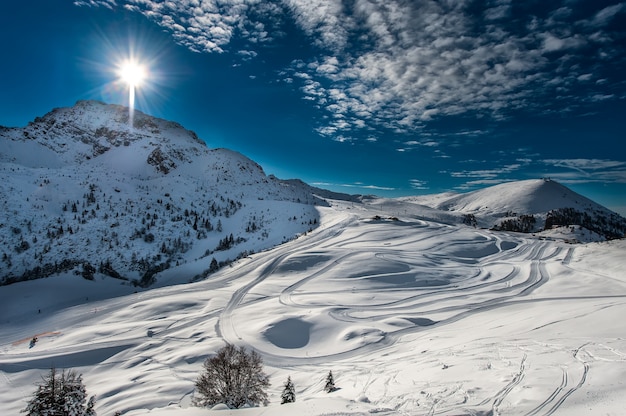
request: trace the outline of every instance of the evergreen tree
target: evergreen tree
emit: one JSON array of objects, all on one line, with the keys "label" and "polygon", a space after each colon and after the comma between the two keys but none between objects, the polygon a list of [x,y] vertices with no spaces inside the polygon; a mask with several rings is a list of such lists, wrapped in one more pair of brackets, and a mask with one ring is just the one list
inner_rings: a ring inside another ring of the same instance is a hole
[{"label": "evergreen tree", "polygon": [[328,393],[332,392],[336,390],[334,379],[332,372],[330,370],[326,378],[326,383],[324,389],[327,393]]},{"label": "evergreen tree", "polygon": [[42,384],[39,384],[37,390],[33,395],[27,406],[22,412],[30,416],[51,416],[55,415],[72,416],[97,416],[94,409],[95,401],[95,397],[91,396],[88,401],[85,387],[82,381],[82,375],[78,375],[72,370],[64,371],[59,375],[56,369],[52,368],[49,375],[43,378]]},{"label": "evergreen tree", "polygon": [[213,257],[209,267],[209,272],[212,273],[218,270],[219,269],[219,265],[216,259],[214,258]]},{"label": "evergreen tree", "polygon": [[281,395],[281,404],[290,403],[292,403],[296,401],[295,392],[295,388],[293,383],[291,380],[290,375],[284,385],[284,389]]}]

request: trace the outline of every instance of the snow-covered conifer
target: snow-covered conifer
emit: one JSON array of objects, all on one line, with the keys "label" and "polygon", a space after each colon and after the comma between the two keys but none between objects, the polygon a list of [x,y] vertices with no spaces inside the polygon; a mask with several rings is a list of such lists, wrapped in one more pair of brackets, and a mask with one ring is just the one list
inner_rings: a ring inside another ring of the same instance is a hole
[{"label": "snow-covered conifer", "polygon": [[324,389],[327,393],[333,392],[336,388],[332,371],[329,371],[329,372],[326,378],[326,383]]},{"label": "snow-covered conifer", "polygon": [[60,376],[56,370],[52,368],[48,376],[43,378],[43,382],[39,384],[37,390],[27,405],[23,412],[30,416],[44,416],[55,415],[78,416],[97,416],[94,409],[95,399],[93,395],[87,400],[86,390],[82,380],[82,375],[76,373],[72,370],[67,371],[63,370]]},{"label": "snow-covered conifer", "polygon": [[283,391],[281,395],[281,404],[292,403],[296,401],[295,392],[295,388],[293,383],[289,375],[288,378],[284,385],[284,387]]}]

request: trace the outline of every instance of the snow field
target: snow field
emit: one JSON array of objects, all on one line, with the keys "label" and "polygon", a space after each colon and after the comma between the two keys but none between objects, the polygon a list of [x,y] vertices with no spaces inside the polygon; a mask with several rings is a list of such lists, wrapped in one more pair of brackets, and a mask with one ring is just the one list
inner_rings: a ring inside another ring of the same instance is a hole
[{"label": "snow field", "polygon": [[[239,415],[457,415],[461,414],[550,415],[620,414],[626,406],[626,348],[621,317],[626,313],[625,241],[576,245],[533,239],[527,235],[490,232],[462,226],[451,226],[399,216],[400,221],[371,219],[381,208],[338,203],[332,208],[319,208],[321,226],[309,235],[243,259],[200,282],[139,291],[99,275],[92,283],[74,275],[20,283],[0,288],[0,384],[0,414],[17,414],[24,406],[36,383],[51,365],[71,367],[83,375],[88,394],[97,394],[97,414],[211,415]],[[269,407],[213,411],[190,407],[193,384],[201,370],[202,362],[226,342],[247,346],[261,353],[271,381]],[[290,375],[296,387],[296,404],[279,405],[282,385]],[[323,392],[324,377],[332,369],[338,390],[329,394]],[[33,348],[17,341],[48,332]],[[165,281],[176,281],[176,267],[162,276]]]}]

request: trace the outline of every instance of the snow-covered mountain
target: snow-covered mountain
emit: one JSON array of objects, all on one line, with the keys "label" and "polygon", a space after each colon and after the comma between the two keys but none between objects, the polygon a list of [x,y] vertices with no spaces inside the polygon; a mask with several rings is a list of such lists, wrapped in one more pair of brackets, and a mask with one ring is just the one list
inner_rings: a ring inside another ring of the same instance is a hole
[{"label": "snow-covered mountain", "polygon": [[[581,241],[624,237],[626,219],[551,180],[535,180],[506,183],[470,193],[389,199],[340,194],[312,187],[299,180],[282,180],[266,175],[258,164],[238,153],[225,149],[210,149],[195,134],[176,123],[152,117],[136,110],[131,127],[128,108],[94,101],[80,101],[73,107],[56,109],[21,128],[0,128],[0,284],[45,277],[70,271],[89,279],[99,274],[145,286],[186,282],[206,276],[232,260],[276,246],[316,227],[320,221],[316,205],[329,205],[328,200],[345,200],[357,204],[380,205],[381,210],[449,224],[462,223],[501,230],[534,232],[553,227],[567,227],[567,237]],[[162,281],[159,276],[165,269],[177,270]]]},{"label": "snow-covered mountain", "polygon": [[[168,268],[199,261],[194,269],[212,271],[229,260],[272,247],[309,230],[318,224],[318,214],[313,205],[326,202],[310,193],[314,189],[296,181],[282,181],[265,174],[260,166],[239,153],[224,149],[210,149],[196,135],[178,124],[135,112],[134,125],[130,126],[128,108],[92,101],[80,101],[73,107],[56,109],[21,128],[0,128],[0,272],[0,282],[32,279],[72,270],[89,278],[96,271],[111,276],[147,284],[152,283],[155,273]],[[179,281],[188,281],[197,276],[181,273]]]},{"label": "snow-covered mountain", "polygon": [[408,202],[424,205],[433,209],[462,216],[462,221],[466,223],[499,230],[529,232],[549,230],[555,227],[576,227],[585,229],[601,239],[622,238],[626,232],[626,219],[591,200],[550,179],[536,179],[504,183],[464,194],[449,193],[420,197],[403,198]]}]

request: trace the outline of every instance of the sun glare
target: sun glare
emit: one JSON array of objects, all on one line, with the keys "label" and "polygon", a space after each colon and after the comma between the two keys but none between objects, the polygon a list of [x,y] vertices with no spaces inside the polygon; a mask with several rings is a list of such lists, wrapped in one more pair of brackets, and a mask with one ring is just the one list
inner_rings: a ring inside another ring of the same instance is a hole
[{"label": "sun glare", "polygon": [[121,66],[118,73],[121,79],[128,84],[130,88],[140,86],[146,77],[146,72],[143,66],[139,64],[134,62],[128,61]]},{"label": "sun glare", "polygon": [[135,104],[135,89],[140,87],[145,81],[147,77],[147,72],[144,66],[131,59],[123,62],[122,64],[118,66],[117,74],[120,81],[126,84],[128,88],[128,100],[130,124],[132,128],[133,125],[134,112]]}]

